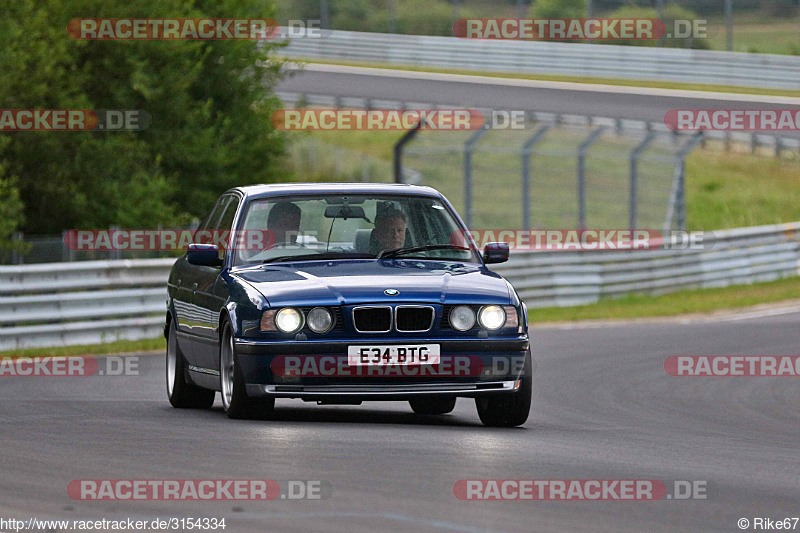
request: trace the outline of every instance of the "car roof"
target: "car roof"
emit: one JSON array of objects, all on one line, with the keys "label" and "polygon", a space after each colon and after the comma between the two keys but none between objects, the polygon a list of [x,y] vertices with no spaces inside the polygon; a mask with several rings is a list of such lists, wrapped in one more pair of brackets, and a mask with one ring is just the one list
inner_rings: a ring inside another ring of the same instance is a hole
[{"label": "car roof", "polygon": [[314,193],[325,194],[389,194],[408,195],[431,196],[440,197],[441,193],[430,187],[405,184],[383,183],[348,183],[344,182],[328,183],[291,183],[265,184],[237,187],[231,190],[241,192],[247,199],[252,198],[274,196],[282,196],[298,194],[310,194]]}]

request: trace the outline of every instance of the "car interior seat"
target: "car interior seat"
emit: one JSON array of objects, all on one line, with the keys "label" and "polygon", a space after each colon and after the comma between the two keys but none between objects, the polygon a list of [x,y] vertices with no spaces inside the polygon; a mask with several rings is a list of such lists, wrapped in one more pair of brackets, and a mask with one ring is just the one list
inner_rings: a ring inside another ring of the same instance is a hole
[{"label": "car interior seat", "polygon": [[355,231],[354,247],[357,252],[368,253],[370,248],[372,229],[359,229]]}]

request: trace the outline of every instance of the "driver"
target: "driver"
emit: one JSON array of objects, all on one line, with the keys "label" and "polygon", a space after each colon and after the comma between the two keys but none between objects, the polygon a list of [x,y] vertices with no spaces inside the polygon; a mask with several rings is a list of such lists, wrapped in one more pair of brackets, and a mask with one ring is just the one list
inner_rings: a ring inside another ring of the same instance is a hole
[{"label": "driver", "polygon": [[275,234],[276,244],[294,244],[298,237],[301,219],[301,209],[296,205],[288,201],[282,201],[275,204],[269,212],[267,223],[267,228]]},{"label": "driver", "polygon": [[407,218],[404,213],[396,209],[391,209],[376,217],[375,222],[375,227],[372,232],[370,238],[370,253],[378,255],[381,251],[401,248],[405,245],[407,222]]}]

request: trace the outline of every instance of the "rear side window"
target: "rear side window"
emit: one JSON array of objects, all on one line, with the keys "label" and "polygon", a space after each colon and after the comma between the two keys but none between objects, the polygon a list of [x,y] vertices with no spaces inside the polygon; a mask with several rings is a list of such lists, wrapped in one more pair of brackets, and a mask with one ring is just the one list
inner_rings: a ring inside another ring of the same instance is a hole
[{"label": "rear side window", "polygon": [[221,213],[219,218],[212,229],[220,231],[231,231],[234,218],[239,204],[238,199],[234,196],[227,196],[227,202],[220,209],[224,209]]},{"label": "rear side window", "polygon": [[212,208],[208,215],[202,221],[195,232],[193,242],[197,244],[206,244],[212,242],[205,231],[211,229],[209,226],[212,221],[218,219],[220,215],[222,207],[227,200],[227,196],[220,197]]}]

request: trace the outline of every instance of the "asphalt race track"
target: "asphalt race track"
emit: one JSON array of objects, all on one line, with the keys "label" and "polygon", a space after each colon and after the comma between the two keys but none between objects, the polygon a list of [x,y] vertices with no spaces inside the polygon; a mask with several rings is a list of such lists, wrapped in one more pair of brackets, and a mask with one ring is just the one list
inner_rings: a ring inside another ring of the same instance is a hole
[{"label": "asphalt race track", "polygon": [[[504,110],[524,110],[642,120],[662,122],[667,111],[674,109],[794,109],[800,104],[800,98],[741,95],[593,85],[506,79],[378,69],[311,64],[281,82],[276,91],[346,97],[369,98],[397,101],[456,105]],[[782,136],[800,138],[800,131],[785,131]]]},{"label": "asphalt race track", "polygon": [[[163,356],[141,355],[138,376],[52,377],[45,378],[3,377],[0,387],[0,518],[28,519],[226,517],[228,532],[265,531],[736,531],[739,518],[800,516],[800,389],[794,377],[670,377],[662,366],[669,355],[797,355],[800,344],[800,312],[767,317],[695,322],[563,329],[533,328],[535,362],[534,407],[524,428],[492,429],[480,425],[472,400],[460,399],[453,415],[416,416],[405,403],[375,403],[358,406],[318,406],[294,400],[278,401],[275,421],[234,421],[226,419],[218,402],[212,411],[173,410],[165,398]],[[205,479],[262,479],[327,481],[331,489],[326,499],[229,502],[96,502],[71,500],[66,487],[74,479]],[[601,501],[460,501],[453,494],[454,483],[461,479],[507,479],[659,479],[671,490],[673,480],[706,481],[707,499],[639,502]]]}]

